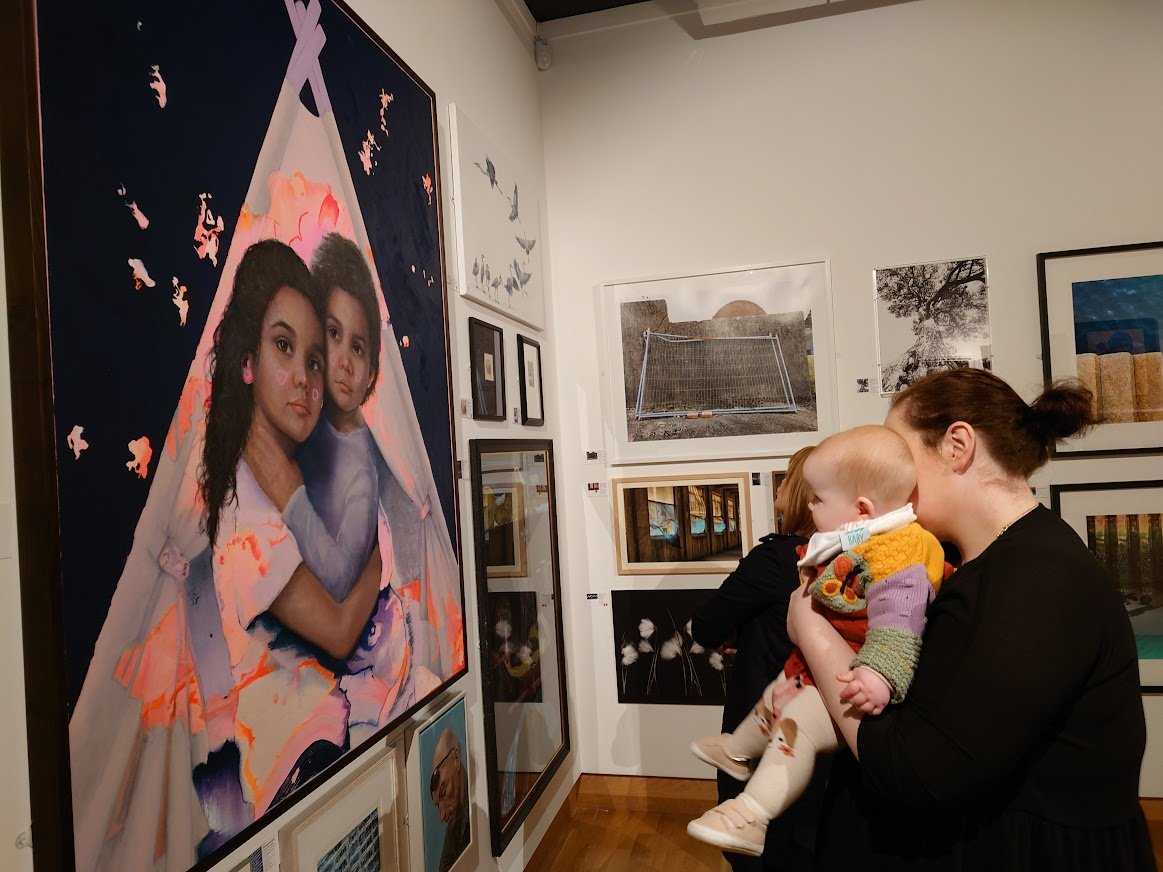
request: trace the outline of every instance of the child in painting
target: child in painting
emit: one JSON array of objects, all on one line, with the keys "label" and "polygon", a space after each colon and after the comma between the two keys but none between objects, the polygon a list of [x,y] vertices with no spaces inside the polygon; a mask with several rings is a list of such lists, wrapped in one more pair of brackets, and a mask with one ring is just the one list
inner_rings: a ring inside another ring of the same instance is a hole
[{"label": "child in painting", "polygon": [[272,464],[260,463],[255,476],[276,505],[283,506],[283,517],[298,544],[304,561],[335,600],[340,602],[347,596],[376,545],[380,493],[374,440],[361,414],[361,407],[372,395],[378,374],[380,345],[379,314],[371,272],[355,243],[334,232],[320,241],[312,261],[312,276],[326,314],[325,325],[327,360],[323,418],[297,454],[298,468],[272,453]]},{"label": "child in painting", "polygon": [[[889,702],[900,702],[907,693],[919,654],[926,609],[944,577],[944,556],[938,540],[918,525],[909,500],[916,484],[916,470],[907,444],[887,427],[871,424],[826,438],[804,462],[803,477],[813,494],[810,507],[817,530],[799,564],[809,592],[856,653],[846,677],[845,700],[871,714],[879,713]],[[715,807],[687,826],[690,836],[726,850],[757,856],[762,854],[768,821],[784,812],[802,793],[811,779],[817,753],[839,750],[840,743],[833,723],[798,649],[787,660],[783,674],[764,691],[753,712],[733,733],[698,740],[690,746],[694,755],[747,785],[742,794]]]}]

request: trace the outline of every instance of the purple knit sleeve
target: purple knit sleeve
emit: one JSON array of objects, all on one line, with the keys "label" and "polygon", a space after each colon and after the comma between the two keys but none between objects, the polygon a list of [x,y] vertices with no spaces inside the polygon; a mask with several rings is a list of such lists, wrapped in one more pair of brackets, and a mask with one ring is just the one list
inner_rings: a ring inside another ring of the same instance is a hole
[{"label": "purple knit sleeve", "polygon": [[919,637],[923,632],[927,607],[934,594],[934,588],[928,579],[923,564],[914,564],[887,576],[880,581],[870,585],[866,593],[869,628],[888,627],[909,632]]}]

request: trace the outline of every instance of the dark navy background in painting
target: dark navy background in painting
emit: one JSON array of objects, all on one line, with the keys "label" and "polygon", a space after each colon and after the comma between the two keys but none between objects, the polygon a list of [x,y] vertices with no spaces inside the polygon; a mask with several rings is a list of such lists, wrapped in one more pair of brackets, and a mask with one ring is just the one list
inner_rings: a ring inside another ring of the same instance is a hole
[{"label": "dark navy background in painting", "polygon": [[[74,704],[126,557],[178,399],[198,344],[295,41],[283,0],[240,3],[211,0],[187,5],[123,2],[72,6],[66,15],[43,9],[38,17],[45,199],[59,486],[68,705]],[[320,22],[328,39],[319,59],[396,335],[410,341],[400,351],[454,547],[456,534],[440,237],[437,209],[426,205],[417,166],[437,176],[431,98],[372,43],[341,9],[325,1]],[[193,236],[202,192],[225,222],[217,266],[196,255]],[[128,441],[147,436],[155,453],[145,480],[127,469]],[[370,129],[381,148],[373,176],[366,175],[358,157],[359,143]],[[172,276],[188,288],[189,313],[184,328],[172,299]],[[141,259],[156,285],[135,290],[129,258]],[[90,446],[77,461],[65,441],[76,425]],[[396,96],[386,112],[390,136],[379,130],[380,88]],[[166,85],[167,104],[161,108],[149,76],[156,64]],[[142,231],[126,204],[134,201],[150,223]]]}]

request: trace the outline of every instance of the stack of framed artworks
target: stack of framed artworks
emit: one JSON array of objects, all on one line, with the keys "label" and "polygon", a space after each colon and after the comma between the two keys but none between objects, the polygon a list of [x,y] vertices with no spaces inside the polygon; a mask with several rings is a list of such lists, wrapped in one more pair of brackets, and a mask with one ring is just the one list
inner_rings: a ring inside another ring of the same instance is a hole
[{"label": "stack of framed artworks", "polygon": [[570,745],[563,638],[553,443],[549,440],[477,440],[469,440],[480,629],[487,783],[493,854],[498,857],[515,835],[567,755]]}]

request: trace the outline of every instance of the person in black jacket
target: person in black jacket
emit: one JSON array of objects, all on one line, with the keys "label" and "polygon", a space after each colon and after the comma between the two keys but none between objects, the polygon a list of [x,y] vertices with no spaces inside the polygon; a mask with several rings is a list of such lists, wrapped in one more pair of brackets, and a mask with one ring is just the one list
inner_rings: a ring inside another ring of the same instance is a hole
[{"label": "person in black jacket", "polygon": [[[788,635],[786,617],[790,595],[799,587],[796,547],[805,545],[815,529],[809,508],[810,492],[802,477],[802,465],[812,448],[804,448],[791,457],[787,473],[777,492],[775,507],[781,533],[765,535],[724,581],[715,595],[693,615],[691,633],[696,642],[709,649],[727,645],[736,651],[722,722],[723,732],[733,732],[750,713],[754,701],[778,674],[794,647]],[[822,788],[828,766],[819,765],[812,785],[796,805],[768,827],[763,858],[724,853],[734,872],[807,870],[811,867]],[[719,803],[738,795],[746,785],[720,772],[717,777]]]}]

